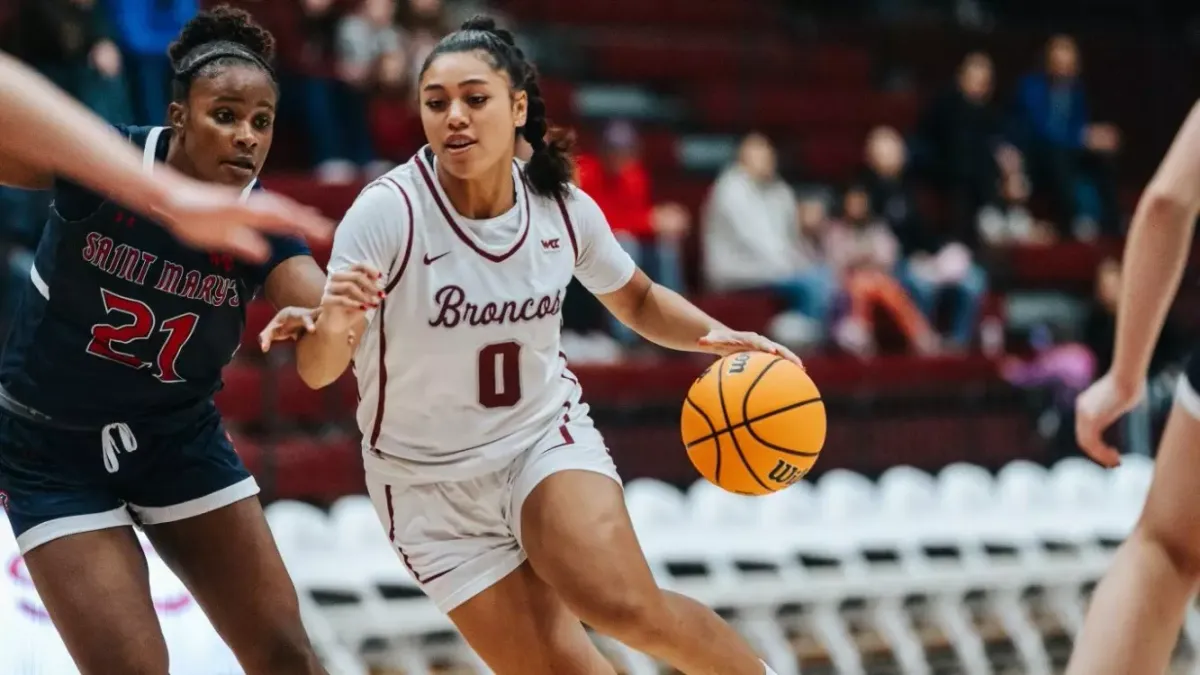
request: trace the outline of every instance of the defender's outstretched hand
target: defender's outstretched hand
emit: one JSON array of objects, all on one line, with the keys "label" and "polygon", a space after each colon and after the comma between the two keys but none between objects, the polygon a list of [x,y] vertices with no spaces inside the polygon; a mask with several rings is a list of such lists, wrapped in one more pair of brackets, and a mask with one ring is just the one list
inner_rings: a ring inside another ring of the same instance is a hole
[{"label": "defender's outstretched hand", "polygon": [[355,264],[345,270],[336,272],[328,279],[321,306],[316,308],[288,307],[279,311],[259,336],[260,348],[266,353],[274,342],[300,339],[303,335],[316,331],[319,319],[325,328],[331,332],[347,332],[349,340],[354,341],[353,327],[369,311],[377,307],[384,296],[382,288],[382,274],[369,265]]},{"label": "defender's outstretched hand", "polygon": [[188,244],[201,249],[226,251],[254,262],[265,261],[270,254],[270,246],[263,233],[303,236],[312,241],[328,241],[333,229],[332,223],[315,210],[280,195],[257,191],[244,200],[237,189],[194,181],[179,176],[165,193],[165,200],[157,206],[155,214],[176,237]]},{"label": "defender's outstretched hand", "polygon": [[264,353],[268,352],[273,343],[291,340],[297,340],[305,334],[313,332],[316,327],[316,322],[322,312],[321,308],[286,307],[278,312],[275,316],[259,334],[260,348]]}]

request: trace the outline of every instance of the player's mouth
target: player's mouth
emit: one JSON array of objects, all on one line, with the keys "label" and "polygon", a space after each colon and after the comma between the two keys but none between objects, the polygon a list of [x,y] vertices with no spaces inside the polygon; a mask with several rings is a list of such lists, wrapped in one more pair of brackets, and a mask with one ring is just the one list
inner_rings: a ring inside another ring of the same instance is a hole
[{"label": "player's mouth", "polygon": [[255,162],[250,157],[242,157],[233,159],[222,161],[222,165],[235,174],[242,177],[251,177],[256,173],[257,169]]},{"label": "player's mouth", "polygon": [[476,144],[476,141],[464,135],[456,135],[449,136],[445,143],[445,148],[448,153],[452,155],[460,154],[467,151]]}]

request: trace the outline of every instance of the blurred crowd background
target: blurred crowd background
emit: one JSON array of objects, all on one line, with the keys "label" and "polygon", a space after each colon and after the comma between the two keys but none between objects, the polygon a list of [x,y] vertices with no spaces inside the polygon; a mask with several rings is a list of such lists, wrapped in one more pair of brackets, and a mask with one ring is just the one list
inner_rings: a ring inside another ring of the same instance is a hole
[{"label": "blurred crowd background", "polygon": [[[1200,8],[1179,0],[490,0],[234,0],[275,33],[283,93],[277,132],[264,183],[340,217],[365,182],[406,160],[423,142],[412,79],[437,39],[473,13],[489,11],[514,30],[540,67],[551,119],[578,133],[578,183],[600,203],[618,237],[656,281],[687,294],[731,327],[761,331],[802,351],[831,411],[830,438],[816,473],[843,466],[872,476],[897,463],[933,470],[957,460],[994,468],[1018,457],[1044,463],[1077,453],[1072,437],[1072,396],[1107,367],[1112,351],[1122,237],[1137,197],[1195,97]],[[161,124],[168,100],[166,47],[189,17],[208,3],[195,0],[8,0],[0,5],[0,43],[112,122]],[[269,496],[325,501],[362,489],[351,379],[315,393],[300,384],[285,350],[263,358],[251,338],[273,312],[259,300],[249,307],[248,345],[229,369],[221,402]],[[565,349],[624,475],[687,483],[696,477],[679,446],[678,403],[703,360],[658,350],[615,324],[581,288],[572,287],[565,308]],[[1124,450],[1149,454],[1179,370],[1200,315],[1190,280],[1155,357],[1150,398],[1117,431]],[[12,290],[27,282],[28,259],[40,236],[48,195],[0,190],[0,231],[6,262],[3,311],[10,311]]]}]

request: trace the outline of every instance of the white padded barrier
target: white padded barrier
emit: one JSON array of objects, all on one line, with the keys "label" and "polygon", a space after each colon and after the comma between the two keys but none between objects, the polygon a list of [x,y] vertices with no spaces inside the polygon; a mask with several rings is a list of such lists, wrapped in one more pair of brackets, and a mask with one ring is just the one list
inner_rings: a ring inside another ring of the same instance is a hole
[{"label": "white padded barrier", "polygon": [[[1037,590],[1039,612],[1048,609],[1069,638],[1079,630],[1085,610],[1084,590],[1105,572],[1115,546],[1133,528],[1152,480],[1153,463],[1142,457],[1127,457],[1122,467],[1108,472],[1080,459],[1063,460],[1049,469],[1027,462],[1014,462],[994,474],[972,464],[950,464],[935,475],[907,466],[891,468],[876,481],[841,469],[761,499],[736,496],[700,480],[684,491],[657,481],[637,479],[626,485],[627,504],[639,538],[660,584],[722,610],[780,675],[804,673],[792,650],[796,634],[815,642],[838,673],[869,673],[866,630],[888,649],[897,670],[905,675],[935,673],[927,642],[931,626],[941,633],[960,673],[986,675],[1001,671],[984,646],[1000,632],[1013,647],[1007,669],[1046,674],[1060,665],[1045,647],[1043,619],[1036,619],[1030,591]],[[315,642],[336,675],[361,675],[369,665],[403,670],[407,675],[426,675],[436,663],[453,662],[466,672],[488,673],[486,666],[456,637],[448,620],[426,599],[394,553],[368,499],[348,496],[326,510],[289,501],[268,506],[267,518],[301,596],[303,615]],[[654,675],[659,667],[646,656],[598,637],[603,649],[631,675]],[[1192,610],[1184,639],[1200,644],[1200,616]]]}]

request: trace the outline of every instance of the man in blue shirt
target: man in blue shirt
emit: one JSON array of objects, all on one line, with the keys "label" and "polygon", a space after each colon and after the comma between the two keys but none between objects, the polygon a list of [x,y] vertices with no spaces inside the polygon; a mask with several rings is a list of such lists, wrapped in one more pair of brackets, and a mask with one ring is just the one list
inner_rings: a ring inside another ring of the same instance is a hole
[{"label": "man in blue shirt", "polygon": [[1016,106],[1017,131],[1031,166],[1036,188],[1050,191],[1055,204],[1059,226],[1079,237],[1094,235],[1098,227],[1115,234],[1117,227],[1116,187],[1113,161],[1120,144],[1119,131],[1112,125],[1092,122],[1084,85],[1080,79],[1080,55],[1075,39],[1066,35],[1056,35],[1047,44],[1045,70],[1024,76],[1018,84]]}]

